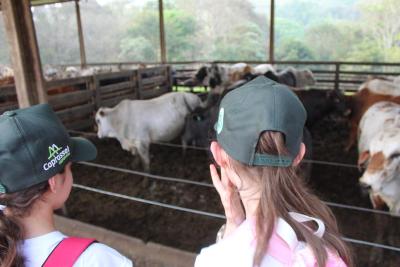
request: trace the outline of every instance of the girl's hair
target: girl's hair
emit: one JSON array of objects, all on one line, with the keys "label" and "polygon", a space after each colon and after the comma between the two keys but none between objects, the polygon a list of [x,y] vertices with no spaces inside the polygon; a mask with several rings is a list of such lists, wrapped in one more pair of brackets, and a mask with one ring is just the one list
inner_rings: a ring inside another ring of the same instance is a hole
[{"label": "girl's hair", "polygon": [[18,192],[6,194],[0,194],[0,203],[6,206],[7,210],[7,214],[0,210],[0,266],[3,267],[10,266],[17,267],[24,266],[23,256],[18,253],[18,243],[23,240],[23,231],[18,222],[18,218],[24,217],[29,215],[36,200],[37,200],[50,188],[47,181]]},{"label": "girl's hair", "polygon": [[[310,246],[316,258],[319,267],[325,266],[328,257],[326,248],[338,253],[340,257],[344,260],[349,267],[353,265],[350,251],[340,236],[336,220],[330,209],[307,188],[303,179],[296,174],[296,167],[292,166],[288,167],[258,167],[248,166],[230,158],[230,164],[238,174],[242,173],[259,184],[261,189],[261,198],[258,207],[256,217],[256,234],[257,244],[253,262],[253,266],[260,266],[261,262],[267,251],[269,242],[274,230],[276,219],[281,218],[285,220],[294,230],[299,240],[304,241]],[[280,132],[266,131],[261,134],[257,147],[257,153],[266,153],[276,155],[289,155],[285,146],[284,135]],[[296,212],[321,219],[325,224],[325,232],[322,238],[315,236],[313,230],[316,226],[312,223],[305,225],[294,220],[289,214],[289,212]]]}]

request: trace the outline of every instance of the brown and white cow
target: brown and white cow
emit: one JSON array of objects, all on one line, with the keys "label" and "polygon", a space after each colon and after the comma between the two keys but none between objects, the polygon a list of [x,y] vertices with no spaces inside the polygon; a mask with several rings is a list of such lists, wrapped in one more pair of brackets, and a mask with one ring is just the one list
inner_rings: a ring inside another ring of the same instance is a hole
[{"label": "brown and white cow", "polygon": [[384,202],[393,214],[400,215],[400,104],[384,101],[375,104],[369,108],[360,121],[359,134],[359,142],[358,144],[359,154],[358,165],[367,167],[360,180],[361,184],[369,189],[370,198],[374,208],[380,208]]},{"label": "brown and white cow", "polygon": [[400,104],[400,86],[390,81],[379,79],[373,79],[364,83],[359,87],[358,92],[354,95],[348,97],[347,101],[347,105],[350,110],[350,115],[349,122],[350,130],[346,151],[349,151],[356,142],[357,140],[357,134],[359,123],[362,117],[367,110],[373,105],[378,102],[383,101],[388,101]]}]

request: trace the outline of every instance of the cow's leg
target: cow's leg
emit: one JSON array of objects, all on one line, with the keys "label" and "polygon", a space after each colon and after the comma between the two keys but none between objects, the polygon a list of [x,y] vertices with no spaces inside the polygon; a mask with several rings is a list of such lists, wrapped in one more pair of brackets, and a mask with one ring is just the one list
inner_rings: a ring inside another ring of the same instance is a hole
[{"label": "cow's leg", "polygon": [[187,138],[184,137],[186,136],[182,136],[181,140],[182,148],[182,154],[184,159],[185,159],[186,153],[188,142],[187,143]]},{"label": "cow's leg", "polygon": [[358,126],[355,122],[351,121],[350,122],[350,129],[349,136],[346,148],[345,149],[346,152],[349,152],[351,148],[352,148],[355,143],[357,139],[357,136]]},{"label": "cow's leg", "polygon": [[149,143],[147,143],[141,142],[137,147],[137,151],[142,163],[143,168],[145,172],[150,172],[150,162]]}]

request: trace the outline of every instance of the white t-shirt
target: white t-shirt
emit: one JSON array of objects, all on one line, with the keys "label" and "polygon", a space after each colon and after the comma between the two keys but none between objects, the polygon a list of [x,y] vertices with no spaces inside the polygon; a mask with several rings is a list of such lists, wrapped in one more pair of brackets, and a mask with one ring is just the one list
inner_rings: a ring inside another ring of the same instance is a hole
[{"label": "white t-shirt", "polygon": [[[58,231],[54,231],[47,234],[33,238],[24,240],[20,247],[20,251],[25,258],[25,263],[26,267],[40,267],[60,241],[67,236]],[[75,263],[74,267],[88,266],[109,267],[119,266],[124,267],[132,267],[133,265],[131,261],[112,248],[100,243],[93,243],[83,252]]]}]

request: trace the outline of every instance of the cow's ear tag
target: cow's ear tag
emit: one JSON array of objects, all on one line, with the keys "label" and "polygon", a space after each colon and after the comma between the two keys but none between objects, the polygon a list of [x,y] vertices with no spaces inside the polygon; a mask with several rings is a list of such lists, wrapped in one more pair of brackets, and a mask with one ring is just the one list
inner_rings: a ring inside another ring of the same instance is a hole
[{"label": "cow's ear tag", "polygon": [[218,121],[216,125],[216,130],[219,135],[222,131],[223,127],[224,111],[224,108],[221,108],[219,112]]}]

